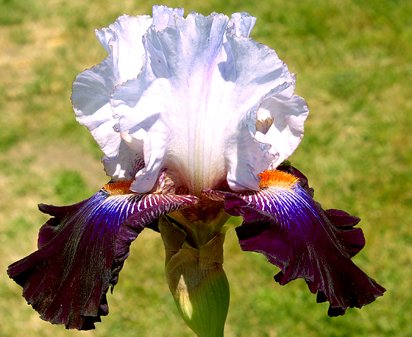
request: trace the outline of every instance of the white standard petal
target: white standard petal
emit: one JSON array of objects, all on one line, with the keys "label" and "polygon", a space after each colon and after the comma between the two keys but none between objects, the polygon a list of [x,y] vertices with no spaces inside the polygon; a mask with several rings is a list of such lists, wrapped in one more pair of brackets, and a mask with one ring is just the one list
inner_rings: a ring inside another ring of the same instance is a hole
[{"label": "white standard petal", "polygon": [[137,76],[143,66],[145,53],[142,38],[152,23],[150,16],[134,16],[122,15],[114,23],[105,28],[96,31],[96,36],[109,54],[116,79],[114,85],[122,83]]},{"label": "white standard petal", "polygon": [[263,101],[257,113],[264,116],[271,115],[265,119],[268,122],[272,121],[272,123],[266,131],[266,127],[260,133],[257,129],[256,137],[260,142],[270,144],[269,153],[273,154],[275,158],[271,163],[270,169],[274,169],[279,165],[293,153],[299,144],[303,136],[304,128],[304,124],[309,112],[307,105],[304,99],[291,93],[286,95],[279,95],[271,96]]},{"label": "white standard petal", "polygon": [[[283,95],[294,90],[294,78],[273,50],[248,38],[255,19],[245,14],[233,15],[231,21],[225,15],[215,14],[205,17],[196,13],[189,14],[186,19],[174,13],[162,11],[161,23],[168,22],[168,27],[162,31],[154,27],[150,28],[144,38],[147,55],[147,73],[152,73],[157,79],[150,83],[143,76],[120,86],[113,96],[114,109],[122,131],[128,131],[131,136],[143,129],[147,134],[144,149],[145,168],[138,172],[132,189],[140,193],[147,192],[152,187],[162,168],[167,168],[169,173],[174,175],[176,182],[196,196],[203,190],[213,188],[223,184],[226,179],[232,189],[256,189],[258,184],[257,174],[266,169],[273,163],[291,154],[302,136],[298,131],[306,115],[301,103],[290,106],[282,103]],[[256,129],[258,111],[268,109],[269,123],[265,132],[274,133],[280,142],[278,147],[273,140],[261,137],[262,131]],[[287,127],[280,130],[283,113],[291,116],[283,119]],[[288,149],[284,150],[284,144],[288,144]],[[277,112],[278,107],[285,108]]]},{"label": "white standard petal", "polygon": [[184,8],[171,8],[164,6],[160,5],[156,5],[154,6],[153,7],[153,26],[158,30],[162,30],[168,27],[169,26],[173,26],[176,17],[183,17],[184,12]]},{"label": "white standard petal", "polygon": [[[113,112],[110,102],[112,94],[116,86],[138,75],[144,63],[145,53],[142,38],[153,20],[148,16],[129,17],[125,15],[120,17],[117,21],[108,27],[96,31],[96,36],[109,54],[105,60],[100,64],[79,74],[73,84],[72,103],[78,121],[89,129],[105,155],[104,160],[106,170],[114,179],[136,174],[125,171],[135,166],[136,153],[130,152],[130,155],[126,155],[129,151],[124,151],[124,141],[116,129],[117,121],[112,117]],[[114,172],[122,172],[120,175]],[[141,148],[140,157],[143,150]]]},{"label": "white standard petal", "polygon": [[230,23],[228,29],[228,31],[235,35],[248,37],[250,34],[256,22],[256,18],[252,16],[247,13],[234,13],[231,17]]}]

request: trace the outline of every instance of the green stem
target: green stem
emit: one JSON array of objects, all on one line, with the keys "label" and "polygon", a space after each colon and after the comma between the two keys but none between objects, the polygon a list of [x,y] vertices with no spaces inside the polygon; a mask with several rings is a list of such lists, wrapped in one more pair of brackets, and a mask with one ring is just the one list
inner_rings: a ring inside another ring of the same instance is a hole
[{"label": "green stem", "polygon": [[222,267],[224,234],[215,235],[209,242],[199,248],[194,248],[186,242],[186,233],[167,219],[163,219],[159,222],[159,227],[166,250],[166,276],[170,290],[181,315],[189,327],[195,332],[198,337],[223,337],[224,327],[229,305],[229,285],[224,271]]}]

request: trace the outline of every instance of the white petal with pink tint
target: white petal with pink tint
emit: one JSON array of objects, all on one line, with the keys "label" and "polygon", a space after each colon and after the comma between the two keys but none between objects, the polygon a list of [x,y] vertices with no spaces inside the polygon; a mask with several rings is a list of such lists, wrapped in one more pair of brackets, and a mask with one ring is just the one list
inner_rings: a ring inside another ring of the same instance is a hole
[{"label": "white petal with pink tint", "polygon": [[[145,45],[148,63],[144,74],[153,74],[156,78],[151,82],[143,75],[120,86],[113,96],[115,116],[119,118],[120,129],[131,133],[143,129],[148,133],[148,142],[144,147],[144,159],[147,166],[136,175],[136,180],[132,187],[136,192],[147,192],[153,186],[161,169],[166,168],[192,193],[197,195],[204,189],[213,189],[226,179],[233,190],[257,189],[257,174],[271,165],[284,159],[294,151],[302,136],[303,128],[299,128],[293,119],[284,118],[287,127],[295,132],[284,132],[285,124],[279,124],[277,119],[283,114],[296,115],[299,123],[306,118],[307,110],[302,105],[297,108],[287,98],[283,105],[281,101],[287,92],[294,92],[294,78],[274,51],[248,38],[255,19],[245,14],[234,14],[231,19],[217,13],[206,17],[193,12],[185,18],[175,15],[167,29],[161,30],[151,27],[145,36]],[[279,142],[264,138],[256,132],[257,112],[264,109],[277,118],[268,128],[269,133],[275,133]],[[283,111],[275,111],[279,106]]]},{"label": "white petal with pink tint", "polygon": [[[196,195],[205,189],[212,189],[227,183],[232,190],[256,190],[258,186],[257,174],[270,167],[275,167],[294,152],[303,135],[303,125],[308,113],[304,100],[294,94],[295,78],[272,49],[248,37],[255,23],[255,18],[245,13],[235,13],[230,17],[216,13],[206,16],[193,12],[185,18],[181,9],[171,9],[164,6],[154,6],[153,19],[145,16],[135,18],[124,16],[110,26],[97,32],[98,38],[109,53],[108,58],[99,65],[80,74],[74,84],[73,103],[79,121],[88,127],[106,155],[104,162],[107,171],[114,179],[135,177],[132,191],[144,193],[152,189],[161,171],[167,169],[177,185]],[[144,163],[144,168],[135,162]]]}]

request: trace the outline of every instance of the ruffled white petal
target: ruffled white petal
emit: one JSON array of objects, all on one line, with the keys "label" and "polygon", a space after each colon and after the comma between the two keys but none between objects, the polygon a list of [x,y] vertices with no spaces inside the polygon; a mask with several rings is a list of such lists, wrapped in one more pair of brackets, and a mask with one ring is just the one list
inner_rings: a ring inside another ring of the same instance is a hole
[{"label": "ruffled white petal", "polygon": [[249,36],[256,22],[256,18],[252,16],[251,16],[247,13],[236,13],[232,14],[228,28],[228,32],[235,35],[247,37]]},{"label": "ruffled white petal", "polygon": [[260,142],[272,145],[268,153],[273,154],[275,158],[271,163],[269,168],[274,169],[290,156],[298,146],[303,136],[304,128],[304,124],[309,112],[308,108],[304,99],[296,95],[276,95],[269,98],[262,102],[259,111],[260,113],[265,112],[270,114],[273,123],[266,132],[260,133],[256,133],[255,138]]},{"label": "ruffled white petal", "polygon": [[[116,160],[106,160],[107,172],[123,172],[122,176],[130,176],[137,171],[127,171],[132,167],[136,167],[130,159],[138,152],[144,159],[145,166],[136,173],[132,189],[142,194],[152,188],[161,171],[166,168],[175,181],[177,188],[185,188],[188,192],[198,195],[202,190],[215,188],[227,181],[233,190],[258,189],[257,174],[269,167],[276,167],[295,150],[303,135],[303,123],[307,116],[308,110],[303,99],[294,95],[294,78],[273,50],[250,39],[249,35],[255,23],[255,19],[245,13],[234,13],[230,19],[223,14],[212,14],[206,17],[197,13],[191,13],[184,19],[182,9],[172,9],[162,6],[154,6],[152,26],[131,34],[124,32],[125,26],[111,26],[97,34],[102,43],[111,53],[112,61],[105,72],[96,67],[80,75],[76,85],[83,85],[86,94],[77,93],[80,103],[74,104],[77,109],[79,120],[85,124],[106,132],[107,142],[103,141],[103,132],[99,144],[113,154],[121,145],[111,140],[108,125],[113,126],[129,138],[129,150],[122,157],[127,163],[118,167]],[[140,35],[143,44],[134,47],[141,55],[132,68],[133,57],[123,57],[126,46],[135,34]],[[86,100],[88,93],[95,95],[92,103]],[[121,85],[115,82],[120,78],[129,80]],[[121,67],[115,64],[125,60]]]},{"label": "ruffled white petal", "polygon": [[120,136],[112,129],[116,123],[112,116],[112,108],[110,104],[110,98],[116,78],[113,72],[113,66],[108,58],[100,64],[78,75],[73,85],[72,103],[78,121],[89,129],[106,156],[113,156],[117,154],[120,141]]},{"label": "ruffled white petal", "polygon": [[[145,168],[138,173],[133,187],[136,192],[144,192],[151,187],[149,181],[154,182],[163,166],[172,171],[191,192],[197,194],[206,188],[215,188],[226,176],[230,187],[235,190],[258,188],[257,174],[272,164],[279,163],[293,152],[301,138],[303,130],[301,125],[306,117],[304,107],[289,102],[290,97],[282,98],[287,93],[294,91],[294,78],[273,50],[247,38],[255,21],[252,17],[242,14],[235,14],[230,21],[225,15],[213,14],[207,17],[192,12],[186,19],[173,13],[168,20],[162,11],[162,22],[170,22],[166,30],[150,28],[145,36],[145,45],[151,74],[157,77],[150,86],[143,77],[132,81],[119,88],[112,98],[121,130],[128,130],[132,136],[134,131],[143,129],[150,135],[156,135],[156,147],[145,143]],[[275,122],[268,126],[267,133],[277,135],[275,141],[255,129],[259,110],[267,110]],[[281,118],[285,114],[291,117]],[[280,112],[274,110],[282,108]]]},{"label": "ruffled white petal", "polygon": [[[96,36],[109,54],[107,58],[100,64],[79,74],[73,84],[72,104],[78,121],[89,129],[105,155],[103,162],[107,173],[117,180],[130,176],[130,169],[136,166],[136,161],[139,159],[139,153],[127,151],[121,136],[116,129],[117,121],[113,116],[112,106],[110,102],[112,94],[116,86],[128,80],[136,77],[140,71],[144,62],[145,53],[142,38],[147,29],[152,24],[152,19],[148,16],[131,17],[123,15],[116,22],[108,27],[96,31]],[[140,157],[142,157],[142,146],[141,144]]]},{"label": "ruffled white petal", "polygon": [[184,12],[184,8],[171,8],[164,6],[159,5],[161,6],[153,6],[153,26],[158,30],[162,30],[168,27],[169,26],[173,26],[174,24],[175,17],[183,17]]},{"label": "ruffled white petal", "polygon": [[122,83],[137,76],[141,69],[144,62],[144,57],[145,53],[142,38],[152,23],[152,19],[148,16],[139,16],[135,17],[124,15],[116,20],[113,24],[106,28],[100,30],[96,30],[96,35],[100,42],[109,54],[109,58],[111,59],[113,68],[116,78],[116,84]]}]

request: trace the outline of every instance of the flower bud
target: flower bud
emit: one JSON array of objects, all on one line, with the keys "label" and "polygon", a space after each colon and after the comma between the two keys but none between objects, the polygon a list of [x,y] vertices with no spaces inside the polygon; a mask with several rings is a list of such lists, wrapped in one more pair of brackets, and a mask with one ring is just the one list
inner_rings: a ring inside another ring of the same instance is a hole
[{"label": "flower bud", "polygon": [[222,337],[229,304],[229,285],[224,271],[222,267],[224,234],[218,234],[204,245],[198,248],[192,247],[186,240],[186,233],[164,217],[159,223],[159,227],[166,250],[166,276],[169,287],[181,315],[189,327],[200,337]]}]

